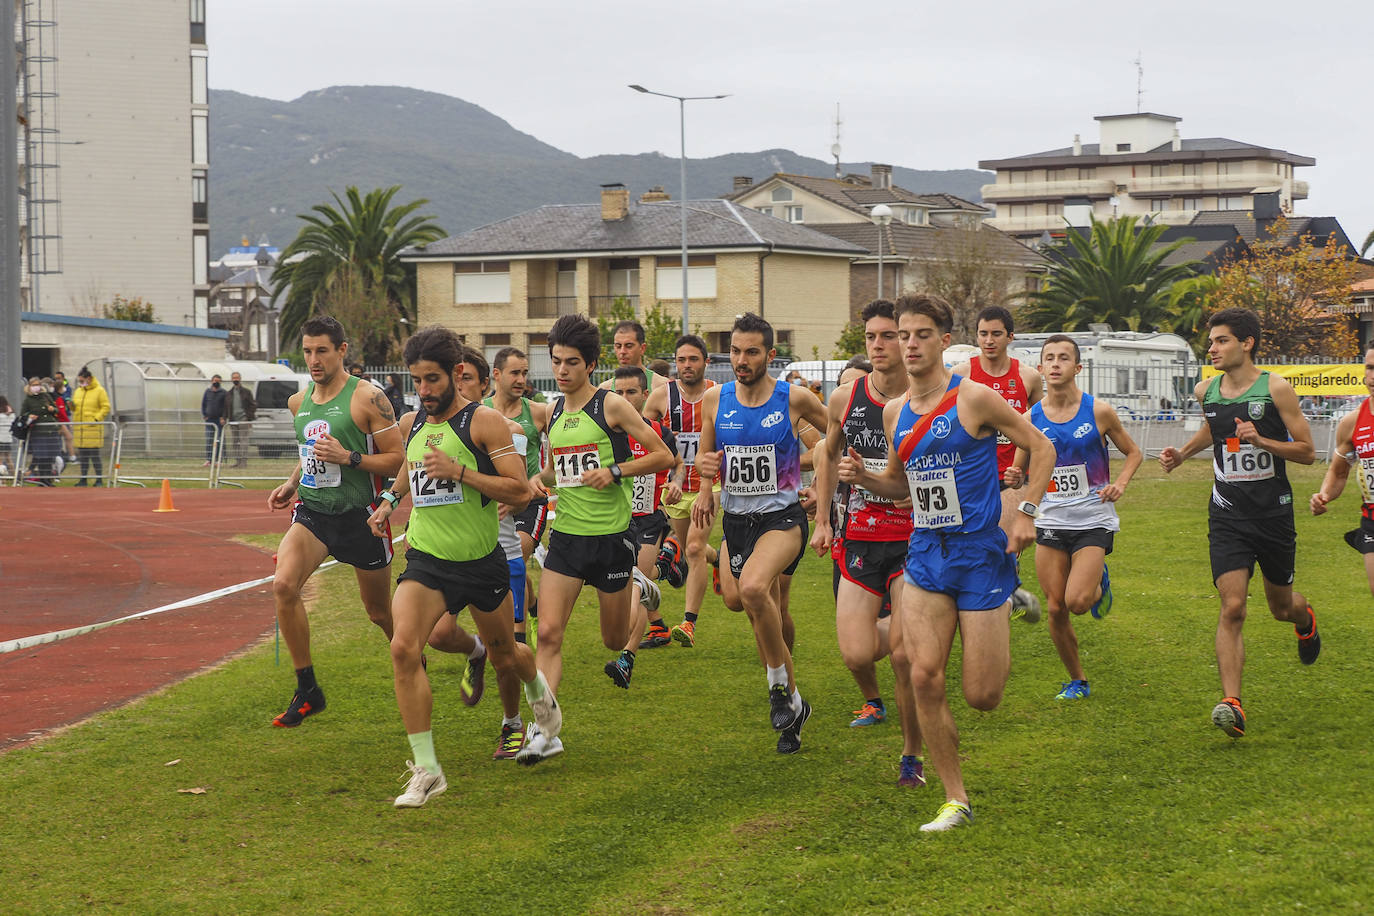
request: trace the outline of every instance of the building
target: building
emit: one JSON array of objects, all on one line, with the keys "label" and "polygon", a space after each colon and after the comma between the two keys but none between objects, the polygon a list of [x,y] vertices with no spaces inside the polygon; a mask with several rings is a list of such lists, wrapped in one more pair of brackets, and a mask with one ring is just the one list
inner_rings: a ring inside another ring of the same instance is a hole
[{"label": "building", "polygon": [[100,306],[118,295],[153,303],[159,324],[207,328],[209,307],[208,246],[208,64],[206,38],[206,0],[140,0],[136,3],[112,3],[107,0],[5,0],[16,4],[20,66],[20,186],[25,268],[21,281],[24,312],[101,317]]},{"label": "building", "polygon": [[[985,284],[1001,288],[990,294],[1003,298],[1012,293],[1037,288],[1048,264],[1041,255],[985,223],[988,209],[950,194],[919,194],[892,184],[892,166],[874,163],[869,176],[853,174],[829,179],[778,172],[756,185],[750,177],[736,177],[734,188],[726,198],[741,206],[817,230],[864,248],[867,254],[853,263],[851,271],[850,314],[854,321],[863,307],[879,294],[879,268],[881,263],[883,296],[892,297],[910,290],[941,288],[946,274],[968,267],[983,272]],[[892,218],[886,225],[875,225],[871,213],[878,204],[888,205]]]},{"label": "building", "polygon": [[1076,134],[1072,146],[1009,158],[980,161],[979,167],[996,171],[996,181],[981,188],[983,200],[997,206],[992,225],[1022,240],[1038,240],[1045,232],[1060,233],[1067,225],[1086,226],[1092,221],[1134,214],[1169,224],[1188,224],[1202,211],[1252,211],[1257,194],[1276,194],[1281,213],[1292,213],[1294,202],[1308,198],[1308,182],[1294,179],[1294,168],[1315,165],[1314,159],[1278,149],[1222,138],[1182,139],[1176,117],[1147,112],[1134,114],[1098,116],[1100,142],[1084,144]]},{"label": "building", "polygon": [[257,245],[249,245],[245,237],[241,246],[234,246],[223,256],[209,265],[210,284],[209,327],[228,332],[228,350],[233,359],[275,361],[279,351],[277,332],[280,309],[287,294],[286,288],[274,296],[272,278],[281,252],[263,237]]},{"label": "building", "polygon": [[[416,265],[418,323],[447,325],[489,355],[510,344],[529,352],[535,374],[548,374],[547,331],[560,315],[577,313],[596,318],[622,297],[640,314],[656,305],[679,315],[682,295],[680,205],[656,188],[632,205],[628,190],[619,184],[603,186],[600,204],[543,206],[447,239],[403,251],[402,260]],[[718,199],[687,202],[689,324],[716,351],[728,351],[730,330],[738,313],[757,312],[774,324],[778,345],[795,353],[832,349],[848,319],[850,260],[867,255],[863,247]]]}]

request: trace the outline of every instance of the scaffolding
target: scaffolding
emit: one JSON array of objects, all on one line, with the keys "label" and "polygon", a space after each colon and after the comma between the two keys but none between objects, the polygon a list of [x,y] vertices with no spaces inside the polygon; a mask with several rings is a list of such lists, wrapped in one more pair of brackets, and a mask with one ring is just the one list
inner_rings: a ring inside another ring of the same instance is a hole
[{"label": "scaffolding", "polygon": [[41,275],[61,273],[63,269],[60,179],[60,145],[56,0],[22,0],[22,15],[19,19],[17,39],[21,56],[19,71],[19,99],[22,137],[18,152],[21,169],[20,208],[26,254],[21,282],[28,290],[27,308],[41,310],[38,285]]}]

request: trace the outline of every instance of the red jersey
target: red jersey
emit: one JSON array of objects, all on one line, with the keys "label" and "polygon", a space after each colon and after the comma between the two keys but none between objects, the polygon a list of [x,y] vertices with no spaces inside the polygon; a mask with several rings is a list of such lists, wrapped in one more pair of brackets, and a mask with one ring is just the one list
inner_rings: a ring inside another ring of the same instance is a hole
[{"label": "red jersey", "polygon": [[[845,447],[854,449],[863,459],[866,469],[880,474],[887,466],[889,449],[883,422],[884,403],[875,400],[870,390],[869,379],[866,375],[853,384],[842,427]],[[852,486],[848,488],[843,537],[846,541],[891,541],[908,539],[914,529],[911,509],[898,509],[892,501],[877,496],[857,486]]]},{"label": "red jersey", "polygon": [[[992,388],[1000,395],[1018,412],[1024,414],[1030,407],[1028,391],[1021,377],[1019,360],[1010,359],[1010,368],[1005,375],[991,376],[982,369],[980,359],[976,356],[970,360],[970,379]],[[1014,458],[1016,447],[1000,430],[997,435],[997,451],[999,476],[1010,466]]]},{"label": "red jersey", "polygon": [[1367,518],[1374,518],[1374,413],[1371,413],[1370,402],[1367,397],[1357,410],[1357,418],[1352,434],[1355,458],[1352,470],[1357,474],[1362,500],[1362,515]]},{"label": "red jersey", "polygon": [[[657,471],[654,475],[639,475],[634,477],[630,495],[632,515],[637,516],[647,515],[657,510],[660,505],[662,491],[671,469]],[[676,456],[677,452],[672,433],[658,420],[645,420],[668,446],[671,452]],[[633,459],[648,455],[648,450],[632,437],[628,437]]]},{"label": "red jersey", "polygon": [[[684,493],[698,492],[700,488],[700,477],[695,467],[695,461],[701,433],[703,416],[701,401],[688,401],[682,397],[677,379],[668,381],[668,408],[666,420],[675,438],[686,468],[686,473],[682,489]],[[714,385],[714,381],[707,379],[704,386],[708,388]]]}]

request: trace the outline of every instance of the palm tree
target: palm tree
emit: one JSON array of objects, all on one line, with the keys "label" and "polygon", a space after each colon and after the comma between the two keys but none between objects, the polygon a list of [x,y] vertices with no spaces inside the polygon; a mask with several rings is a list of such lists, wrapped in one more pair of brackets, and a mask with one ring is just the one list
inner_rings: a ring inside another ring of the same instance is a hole
[{"label": "palm tree", "polygon": [[1374,247],[1374,230],[1371,230],[1369,234],[1366,237],[1360,249],[1360,256],[1361,258],[1365,257],[1371,247]]},{"label": "palm tree", "polygon": [[336,206],[316,204],[311,213],[298,215],[307,224],[282,252],[273,279],[274,295],[287,291],[280,319],[280,340],[290,341],[297,337],[303,323],[315,314],[329,313],[344,323],[359,355],[371,362],[384,362],[392,341],[403,337],[402,323],[414,324],[414,273],[399,261],[399,252],[408,246],[429,243],[447,235],[428,215],[410,215],[429,201],[422,199],[391,208],[390,204],[400,186],[373,190],[362,196],[356,187],[348,186],[344,200],[331,190]]},{"label": "palm tree", "polygon": [[1071,331],[1084,329],[1091,323],[1106,323],[1115,329],[1154,330],[1173,326],[1176,320],[1171,307],[1170,288],[1176,282],[1195,275],[1198,262],[1194,261],[1166,266],[1163,262],[1189,239],[1181,239],[1167,245],[1156,244],[1167,226],[1148,224],[1138,227],[1135,215],[1104,222],[1093,220],[1088,237],[1072,230],[1067,234],[1068,248],[1058,252],[1059,263],[1051,268],[1046,289],[1029,294],[1030,303],[1022,312],[1022,319],[1031,330]]}]

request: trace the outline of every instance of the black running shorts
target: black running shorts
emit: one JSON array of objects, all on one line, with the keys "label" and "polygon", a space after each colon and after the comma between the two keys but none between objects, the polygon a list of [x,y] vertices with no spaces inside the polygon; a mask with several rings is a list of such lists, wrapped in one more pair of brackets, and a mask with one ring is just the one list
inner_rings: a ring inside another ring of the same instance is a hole
[{"label": "black running shorts", "polygon": [[632,517],[629,530],[632,541],[638,545],[659,545],[669,530],[669,521],[661,508],[651,513]]},{"label": "black running shorts", "polygon": [[547,500],[541,499],[537,501],[531,501],[528,506],[514,517],[517,531],[527,535],[537,544],[542,538],[547,524],[548,507]]},{"label": "black running shorts", "polygon": [[901,576],[904,570],[908,547],[907,540],[887,541],[870,541],[845,539],[845,558],[841,574],[844,578],[875,595],[887,594],[893,580]]},{"label": "black running shorts", "polygon": [[490,554],[476,560],[462,561],[445,560],[414,548],[409,548],[405,555],[407,567],[397,578],[397,582],[414,581],[443,595],[448,613],[457,614],[466,606],[487,613],[497,610],[510,592],[510,569],[503,549],[498,545]]},{"label": "black running shorts", "polygon": [[805,551],[809,537],[809,526],[805,511],[800,502],[783,509],[764,513],[748,514],[724,513],[722,521],[723,534],[729,559],[730,573],[738,579],[760,536],[767,531],[800,529],[800,542],[797,555],[783,571],[782,575],[793,575]]},{"label": "black running shorts", "polygon": [[1114,532],[1102,527],[1088,529],[1074,530],[1058,528],[1037,528],[1036,535],[1037,545],[1064,552],[1071,555],[1086,547],[1101,547],[1107,555],[1112,554],[1114,542]]},{"label": "black running shorts", "polygon": [[1289,514],[1260,519],[1244,519],[1215,515],[1209,515],[1209,552],[1214,583],[1224,573],[1244,568],[1251,577],[1257,562],[1263,576],[1268,582],[1278,585],[1291,585],[1294,579],[1296,544],[1296,534],[1293,515]]},{"label": "black running shorts", "polygon": [[371,507],[352,509],[339,514],[324,513],[310,508],[298,501],[293,509],[292,523],[302,525],[327,548],[328,553],[340,562],[364,570],[382,569],[390,564],[394,554],[388,527],[388,537],[376,537],[367,523],[372,511]]},{"label": "black running shorts", "polygon": [[612,593],[620,591],[629,584],[636,557],[636,549],[627,530],[615,534],[599,535],[574,535],[554,530],[550,531],[544,570],[579,579],[603,592]]}]

